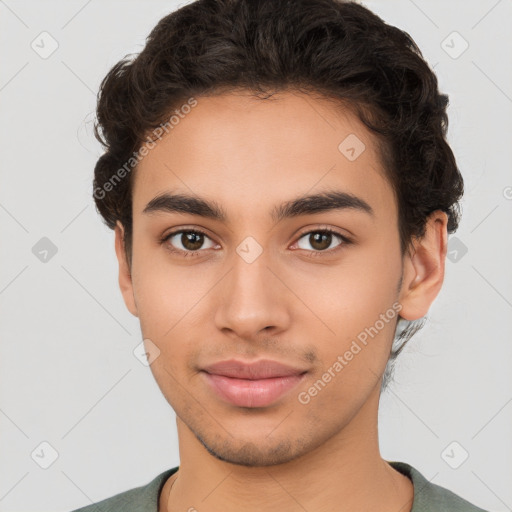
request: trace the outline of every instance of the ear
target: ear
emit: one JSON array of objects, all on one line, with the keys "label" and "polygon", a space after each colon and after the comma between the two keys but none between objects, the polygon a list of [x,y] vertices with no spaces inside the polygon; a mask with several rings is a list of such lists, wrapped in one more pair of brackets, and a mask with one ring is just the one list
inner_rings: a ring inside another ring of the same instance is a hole
[{"label": "ear", "polygon": [[447,224],[448,218],[446,213],[436,209],[428,218],[424,236],[413,240],[409,249],[404,257],[404,270],[402,286],[400,292],[399,301],[402,306],[400,316],[407,320],[416,320],[425,316],[441,288],[444,279],[445,263],[447,248]]},{"label": "ear", "polygon": [[135,316],[138,316],[137,306],[135,302],[134,295],[131,271],[126,255],[124,239],[124,228],[118,220],[115,227],[115,249],[119,266],[119,285],[125,304],[130,312]]}]

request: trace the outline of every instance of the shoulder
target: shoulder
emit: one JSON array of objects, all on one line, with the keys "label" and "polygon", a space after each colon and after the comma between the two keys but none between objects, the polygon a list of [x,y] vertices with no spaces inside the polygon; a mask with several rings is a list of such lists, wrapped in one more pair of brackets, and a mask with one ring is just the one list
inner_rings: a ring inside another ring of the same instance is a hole
[{"label": "shoulder", "polygon": [[410,465],[404,462],[388,462],[391,466],[412,480],[414,487],[414,496],[412,512],[437,512],[441,511],[452,512],[488,512],[476,506],[449,490],[441,486],[432,483],[428,480],[416,469]]},{"label": "shoulder", "polygon": [[161,490],[166,481],[173,473],[177,471],[178,467],[167,470],[161,473],[148,483],[144,485],[122,492],[111,497],[98,502],[72,511],[73,512],[139,512],[142,510],[150,512],[158,512],[158,501]]}]

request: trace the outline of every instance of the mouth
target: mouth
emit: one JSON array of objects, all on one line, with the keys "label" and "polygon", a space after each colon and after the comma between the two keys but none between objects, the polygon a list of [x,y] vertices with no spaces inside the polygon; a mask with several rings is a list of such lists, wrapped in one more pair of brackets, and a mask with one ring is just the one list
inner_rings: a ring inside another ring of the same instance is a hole
[{"label": "mouth", "polygon": [[272,405],[302,381],[307,371],[302,369],[296,368],[272,360],[262,360],[252,363],[246,363],[234,360],[227,360],[205,367],[202,372],[209,386],[219,398],[235,406],[252,408],[265,407]]}]

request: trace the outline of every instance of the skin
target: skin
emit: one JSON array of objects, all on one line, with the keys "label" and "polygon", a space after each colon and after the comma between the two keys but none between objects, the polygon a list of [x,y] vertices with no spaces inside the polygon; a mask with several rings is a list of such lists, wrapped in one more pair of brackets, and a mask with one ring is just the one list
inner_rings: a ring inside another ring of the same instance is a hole
[{"label": "skin", "polygon": [[[159,499],[159,512],[195,509],[201,511],[352,510],[411,511],[413,483],[383,460],[379,451],[377,420],[381,381],[395,332],[396,316],[306,405],[299,402],[298,393],[309,389],[351,344],[354,339],[397,301],[401,306],[400,315],[409,321],[425,316],[443,283],[447,236],[447,214],[437,210],[429,218],[425,234],[403,258],[400,252],[396,195],[384,174],[373,136],[348,110],[336,109],[328,101],[288,91],[262,101],[240,91],[198,98],[198,105],[157,143],[137,167],[133,191],[133,248],[131,269],[126,257],[121,223],[115,229],[115,245],[119,266],[119,283],[128,310],[139,318],[143,337],[152,341],[161,351],[150,367],[161,391],[176,413],[181,464],[179,471],[166,482]],[[242,408],[222,401],[206,383],[200,367],[229,358],[248,360],[273,359],[308,371],[302,383],[268,407]],[[273,207],[287,200],[327,190],[342,190],[362,198],[373,208],[374,216],[351,208],[311,214],[275,221],[269,216]],[[215,201],[227,212],[227,222],[176,212],[142,213],[148,202],[162,192],[180,192]],[[169,249],[187,251],[180,235],[160,244],[161,237],[177,229],[200,229],[207,233],[195,258],[173,253]],[[334,235],[323,254],[307,233],[329,226],[354,241],[346,246]],[[348,134],[355,134],[367,147],[355,161],[349,161],[337,148]],[[248,235],[254,238],[264,251],[249,265],[235,250]]]}]

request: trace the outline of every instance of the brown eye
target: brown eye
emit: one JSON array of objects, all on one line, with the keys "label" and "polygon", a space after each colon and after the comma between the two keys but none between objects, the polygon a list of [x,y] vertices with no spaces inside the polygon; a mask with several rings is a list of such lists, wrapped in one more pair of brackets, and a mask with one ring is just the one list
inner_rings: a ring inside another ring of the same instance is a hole
[{"label": "brown eye", "polygon": [[318,250],[323,250],[328,249],[331,243],[332,239],[332,234],[328,233],[315,233],[309,235],[309,241],[314,248]]},{"label": "brown eye", "polygon": [[185,232],[181,234],[180,241],[183,247],[188,250],[198,250],[202,246],[204,235],[194,232]]},{"label": "brown eye", "polygon": [[[167,243],[171,246],[171,250],[175,252],[189,253],[193,253],[202,249],[214,247],[214,244],[206,234],[196,230],[179,230],[181,231],[176,231],[166,236],[163,241]],[[210,241],[210,246],[204,247],[206,241]]]},{"label": "brown eye", "polygon": [[336,247],[343,244],[341,243],[345,241],[345,237],[333,231],[327,230],[318,230],[316,231],[311,231],[301,236],[298,243],[299,248],[302,249],[310,250],[310,248],[306,246],[302,246],[300,242],[302,239],[306,239],[307,243],[312,247],[314,251],[318,252],[327,251],[328,249],[332,249],[331,245],[333,241],[337,238],[340,242]]}]

